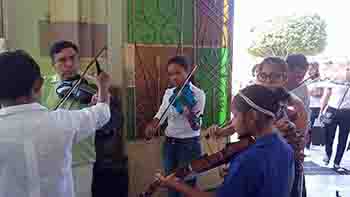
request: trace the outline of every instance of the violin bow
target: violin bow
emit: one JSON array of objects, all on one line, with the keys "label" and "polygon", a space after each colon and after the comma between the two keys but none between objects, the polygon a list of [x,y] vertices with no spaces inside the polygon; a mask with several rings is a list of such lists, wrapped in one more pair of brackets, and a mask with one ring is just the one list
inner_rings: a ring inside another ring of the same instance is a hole
[{"label": "violin bow", "polygon": [[102,72],[102,70],[98,62],[98,59],[102,54],[106,49],[107,51],[107,46],[104,46],[90,62],[87,66],[86,68],[81,75],[79,80],[74,84],[72,88],[69,89],[69,90],[62,98],[57,104],[54,109],[55,110],[56,110],[60,107],[61,107],[63,103],[67,101],[67,100],[75,90],[76,89],[79,87],[84,77],[87,73],[87,72],[94,63],[96,63],[97,73],[98,74]]},{"label": "violin bow", "polygon": [[315,80],[319,78],[321,76],[319,74],[316,74],[312,75],[305,79],[300,83],[297,85],[298,86],[293,89],[288,91],[293,91],[299,88],[305,84],[310,80],[312,80],[312,83],[314,79]]}]

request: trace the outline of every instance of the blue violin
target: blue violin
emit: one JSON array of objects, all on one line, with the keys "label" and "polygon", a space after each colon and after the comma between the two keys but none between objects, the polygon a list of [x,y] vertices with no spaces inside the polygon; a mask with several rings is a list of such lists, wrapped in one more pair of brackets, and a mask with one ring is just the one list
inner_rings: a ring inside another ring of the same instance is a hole
[{"label": "blue violin", "polygon": [[169,102],[173,101],[172,106],[174,106],[176,110],[179,114],[185,114],[185,115],[189,122],[192,129],[196,130],[200,129],[200,124],[201,116],[197,116],[197,112],[193,111],[195,106],[196,105],[198,101],[193,92],[189,83],[186,83],[183,88],[181,94],[177,97],[176,97],[178,90],[176,89],[174,90],[173,95],[169,98]]}]

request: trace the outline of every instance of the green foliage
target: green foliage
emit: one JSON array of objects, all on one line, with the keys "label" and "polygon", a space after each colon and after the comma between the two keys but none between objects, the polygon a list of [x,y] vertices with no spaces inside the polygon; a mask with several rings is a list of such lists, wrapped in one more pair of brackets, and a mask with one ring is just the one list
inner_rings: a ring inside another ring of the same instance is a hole
[{"label": "green foliage", "polygon": [[305,55],[316,55],[322,52],[325,49],[327,41],[326,23],[317,13],[312,15],[296,16],[278,17],[265,22],[261,25],[253,28],[252,31],[255,35],[255,40],[253,40],[248,50],[251,55],[258,57],[276,56],[285,57],[289,54],[296,53],[301,53]]}]

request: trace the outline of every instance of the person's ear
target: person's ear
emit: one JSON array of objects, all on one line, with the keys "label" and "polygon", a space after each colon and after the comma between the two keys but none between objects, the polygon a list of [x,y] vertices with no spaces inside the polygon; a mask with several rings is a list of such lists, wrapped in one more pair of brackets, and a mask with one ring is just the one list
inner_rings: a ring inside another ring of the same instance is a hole
[{"label": "person's ear", "polygon": [[252,110],[249,110],[246,114],[245,120],[246,119],[248,124],[251,125],[255,125],[257,120],[258,120],[258,115],[256,110],[250,109]]},{"label": "person's ear", "polygon": [[32,90],[34,95],[39,95],[41,94],[41,90],[43,85],[44,79],[40,77],[40,78],[35,80],[33,85],[33,89]]}]

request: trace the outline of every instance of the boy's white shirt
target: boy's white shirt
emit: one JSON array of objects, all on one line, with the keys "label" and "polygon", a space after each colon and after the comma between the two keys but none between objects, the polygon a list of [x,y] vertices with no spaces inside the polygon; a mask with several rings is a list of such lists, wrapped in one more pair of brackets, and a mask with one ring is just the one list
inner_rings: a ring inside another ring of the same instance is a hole
[{"label": "boy's white shirt", "polygon": [[0,148],[5,151],[0,151],[0,197],[7,197],[13,196],[20,197],[73,197],[74,193],[72,173],[71,165],[72,161],[72,144],[77,142],[91,135],[109,121],[111,115],[109,105],[104,103],[99,103],[94,106],[80,110],[69,111],[67,110],[61,110],[51,111],[37,103],[20,105],[0,109]]}]

